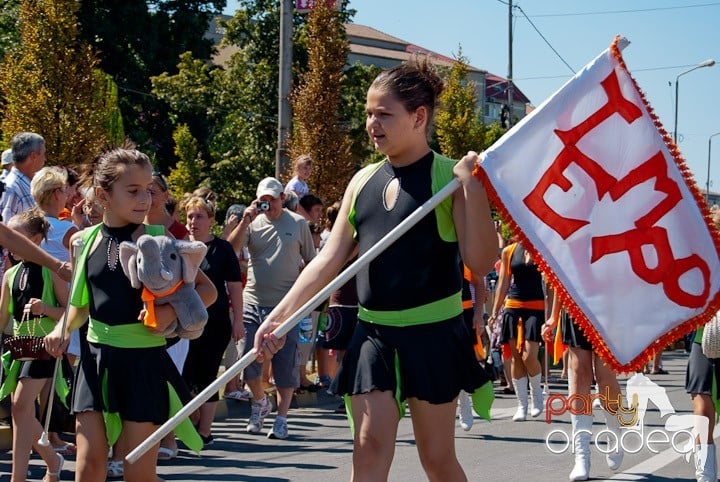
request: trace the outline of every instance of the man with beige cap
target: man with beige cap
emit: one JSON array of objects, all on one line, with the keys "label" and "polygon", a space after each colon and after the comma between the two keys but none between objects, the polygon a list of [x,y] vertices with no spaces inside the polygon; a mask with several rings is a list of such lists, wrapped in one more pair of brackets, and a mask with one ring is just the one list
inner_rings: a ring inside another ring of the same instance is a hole
[{"label": "man with beige cap", "polygon": [[[262,180],[257,187],[256,198],[245,211],[236,231],[249,253],[247,282],[243,294],[243,317],[246,329],[245,353],[251,350],[257,329],[273,308],[291,288],[300,273],[302,263],[307,264],[315,255],[313,240],[306,221],[302,216],[283,208],[284,194],[282,184],[275,178],[269,177]],[[287,415],[294,390],[299,385],[298,362],[298,330],[291,330],[284,346],[271,360],[274,380],[277,388],[278,410],[269,438],[284,439],[288,437]],[[253,395],[250,419],[247,428],[248,433],[261,433],[265,417],[269,414],[271,405],[264,392],[262,380],[262,365],[256,361],[245,369],[244,378]]]}]

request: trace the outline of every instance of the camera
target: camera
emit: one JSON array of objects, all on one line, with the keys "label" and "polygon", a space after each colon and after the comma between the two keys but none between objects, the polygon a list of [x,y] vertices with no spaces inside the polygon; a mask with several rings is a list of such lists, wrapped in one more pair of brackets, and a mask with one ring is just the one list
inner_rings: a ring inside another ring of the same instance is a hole
[{"label": "camera", "polygon": [[262,212],[265,212],[269,210],[270,208],[270,202],[268,201],[259,201],[257,204],[257,209]]}]

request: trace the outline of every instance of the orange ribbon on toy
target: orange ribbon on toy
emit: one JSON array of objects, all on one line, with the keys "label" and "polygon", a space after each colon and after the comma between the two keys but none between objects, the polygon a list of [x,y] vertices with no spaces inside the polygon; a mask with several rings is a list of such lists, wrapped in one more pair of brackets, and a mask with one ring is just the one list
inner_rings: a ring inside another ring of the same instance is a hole
[{"label": "orange ribbon on toy", "polygon": [[145,287],[143,289],[141,296],[142,301],[145,303],[146,313],[143,322],[144,325],[151,328],[157,328],[157,320],[155,312],[155,299],[168,296],[176,292],[183,283],[181,280],[168,290],[162,293],[154,293]]}]

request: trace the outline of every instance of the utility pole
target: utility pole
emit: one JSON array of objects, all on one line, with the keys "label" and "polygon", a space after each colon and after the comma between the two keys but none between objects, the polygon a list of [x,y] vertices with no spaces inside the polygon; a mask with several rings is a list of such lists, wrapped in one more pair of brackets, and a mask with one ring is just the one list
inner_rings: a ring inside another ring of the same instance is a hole
[{"label": "utility pole", "polygon": [[287,148],[290,135],[291,123],[291,117],[289,97],[292,77],[292,45],[293,23],[293,0],[281,0],[280,7],[280,35],[279,58],[278,121],[278,132],[275,165],[275,177],[279,179],[281,174],[289,171],[290,161]]},{"label": "utility pole", "polygon": [[512,128],[513,122],[513,61],[513,24],[512,26],[513,18],[513,5],[512,0],[508,0],[508,56],[509,54],[508,63],[508,84],[507,88],[508,110],[508,129]]}]

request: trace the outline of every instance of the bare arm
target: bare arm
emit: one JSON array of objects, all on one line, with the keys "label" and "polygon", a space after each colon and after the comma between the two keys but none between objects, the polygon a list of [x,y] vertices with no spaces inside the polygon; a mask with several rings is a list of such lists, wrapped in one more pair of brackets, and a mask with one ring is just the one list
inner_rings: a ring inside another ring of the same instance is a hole
[{"label": "bare arm", "polygon": [[549,316],[547,320],[544,324],[542,328],[542,335],[546,342],[552,342],[552,332],[558,324],[560,312],[560,307],[559,298],[557,292],[555,291],[552,297],[552,308]]},{"label": "bare arm", "polygon": [[461,187],[453,195],[453,217],[458,238],[460,251],[463,261],[473,273],[486,273],[491,270],[497,251],[497,237],[491,216],[489,204],[486,192],[482,184],[471,174],[479,158],[477,153],[471,151],[458,162],[454,169],[455,176],[461,183]]},{"label": "bare arm", "polygon": [[239,223],[237,223],[225,239],[232,245],[234,251],[238,253],[242,247],[246,232],[249,226],[259,213],[257,209],[257,202],[255,199],[245,210],[242,218]]},{"label": "bare arm", "polygon": [[242,292],[243,290],[241,281],[237,281],[233,282],[226,282],[229,296],[232,306],[233,319],[232,322],[232,336],[233,340],[237,341],[245,337],[245,329],[243,319],[243,299]]},{"label": "bare arm", "polygon": [[507,273],[509,270],[508,265],[509,261],[508,256],[508,248],[504,248],[501,257],[500,273],[498,273],[499,277],[496,286],[496,292],[492,310],[491,317],[493,320],[499,312],[509,289],[510,277]]},{"label": "bare arm", "polygon": [[48,267],[54,272],[58,273],[65,282],[70,281],[70,267],[66,264],[51,256],[34,244],[27,238],[4,225],[0,223],[0,243],[20,258]]}]

